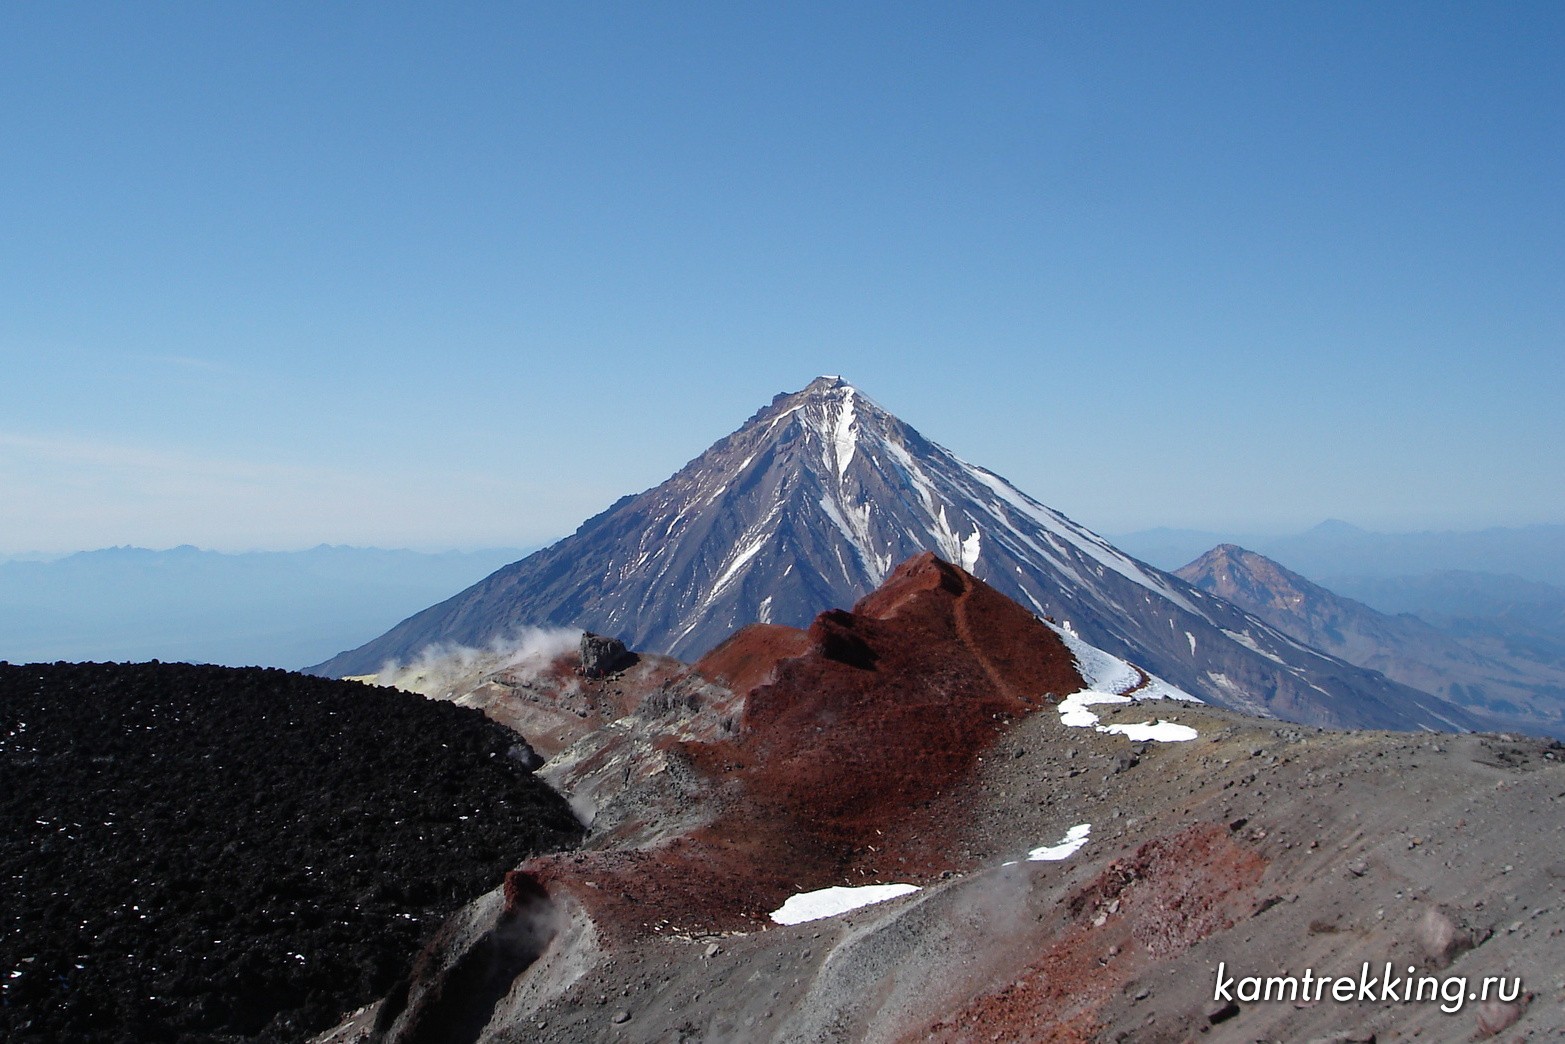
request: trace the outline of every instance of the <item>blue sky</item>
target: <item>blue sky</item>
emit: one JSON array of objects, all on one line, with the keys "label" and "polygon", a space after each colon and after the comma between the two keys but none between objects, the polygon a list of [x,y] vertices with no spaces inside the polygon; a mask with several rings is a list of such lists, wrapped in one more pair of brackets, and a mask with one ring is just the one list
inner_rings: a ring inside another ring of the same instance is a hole
[{"label": "blue sky", "polygon": [[1089,525],[1109,533],[1160,525],[1289,530],[1335,515],[1372,528],[1411,529],[1565,521],[1565,62],[1565,5],[1555,4],[1090,4],[623,4],[16,4],[0,12],[0,553],[135,544],[277,549],[329,542],[434,548],[532,544],[562,535],[622,494],[654,485],[779,392],[836,372],[928,435]]}]

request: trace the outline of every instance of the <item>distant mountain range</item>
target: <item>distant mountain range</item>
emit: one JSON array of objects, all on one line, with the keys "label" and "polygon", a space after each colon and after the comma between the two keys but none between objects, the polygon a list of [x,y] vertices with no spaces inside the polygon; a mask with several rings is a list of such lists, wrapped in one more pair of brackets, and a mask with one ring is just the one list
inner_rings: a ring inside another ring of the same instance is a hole
[{"label": "distant mountain range", "polygon": [[0,659],[16,663],[59,660],[138,661],[147,659],[298,668],[387,627],[410,612],[481,577],[524,552],[514,549],[429,554],[410,551],[322,545],[305,551],[228,554],[185,546],[164,550],[117,547],[40,560],[32,556],[0,562]]},{"label": "distant mountain range", "polygon": [[1388,613],[1411,613],[1453,635],[1470,642],[1480,643],[1495,655],[1516,656],[1565,668],[1565,588],[1510,576],[1459,570],[1447,570],[1423,575],[1395,577],[1326,576],[1323,585]]},{"label": "distant mountain range", "polygon": [[1493,647],[1491,642],[1463,640],[1410,614],[1388,615],[1314,583],[1262,555],[1231,544],[1223,544],[1176,572],[1177,576],[1252,613],[1300,641],[1424,691],[1434,693],[1488,717],[1498,727],[1565,736],[1565,667]]},{"label": "distant mountain range", "polygon": [[1331,591],[1389,615],[1411,613],[1495,660],[1512,658],[1565,668],[1565,557],[1565,526],[1546,525],[1461,532],[1375,533],[1333,519],[1295,536],[1248,536],[1192,530],[1152,529],[1115,537],[1116,544],[1163,568],[1175,569],[1202,556],[1218,544],[1243,546]]},{"label": "distant mountain range", "polygon": [[1565,525],[1546,525],[1466,531],[1395,533],[1372,532],[1339,520],[1327,520],[1303,533],[1285,536],[1158,528],[1113,536],[1116,545],[1163,569],[1177,569],[1219,544],[1230,543],[1249,548],[1319,582],[1328,577],[1414,577],[1452,570],[1513,576],[1557,586],[1565,584]]},{"label": "distant mountain range", "polygon": [[616,635],[638,650],[693,659],[751,621],[803,627],[824,607],[852,605],[884,580],[892,565],[927,549],[1101,649],[1141,665],[1185,690],[1220,705],[1321,724],[1401,728],[1470,726],[1475,720],[1449,703],[1306,647],[1258,618],[1135,559],[992,473],[936,445],[838,378],[820,378],[801,391],[780,396],[657,488],[621,500],[564,540],[494,573],[478,584],[402,622],[378,639],[317,665],[318,672],[339,676],[372,674],[444,644],[483,646],[531,625],[574,626]]}]

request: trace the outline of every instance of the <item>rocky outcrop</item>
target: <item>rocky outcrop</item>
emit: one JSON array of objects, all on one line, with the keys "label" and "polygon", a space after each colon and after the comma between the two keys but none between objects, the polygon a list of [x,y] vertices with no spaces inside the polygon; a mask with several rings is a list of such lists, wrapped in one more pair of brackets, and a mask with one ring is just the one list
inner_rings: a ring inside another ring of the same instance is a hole
[{"label": "rocky outcrop", "polygon": [[580,641],[581,672],[588,678],[600,678],[605,677],[633,663],[635,658],[627,649],[625,643],[617,638],[584,632]]}]

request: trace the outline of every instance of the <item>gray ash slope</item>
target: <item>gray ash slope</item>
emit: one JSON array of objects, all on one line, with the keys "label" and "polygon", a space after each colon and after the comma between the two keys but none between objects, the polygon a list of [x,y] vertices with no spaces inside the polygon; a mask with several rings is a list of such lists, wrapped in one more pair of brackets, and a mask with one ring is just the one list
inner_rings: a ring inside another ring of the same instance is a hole
[{"label": "gray ash slope", "polygon": [[824,605],[848,606],[877,586],[894,565],[926,549],[960,565],[1025,606],[1055,619],[1095,646],[1135,662],[1214,704],[1316,724],[1392,728],[1473,728],[1478,722],[1445,701],[1306,647],[1257,618],[1163,571],[1139,562],[986,469],[967,463],[897,419],[839,378],[822,377],[798,393],[783,394],[655,489],[622,499],[571,535],[403,622],[381,637],[313,668],[333,676],[370,674],[440,643],[480,646],[529,625],[577,626],[619,636],[633,648],[692,659],[751,621],[805,626]]}]

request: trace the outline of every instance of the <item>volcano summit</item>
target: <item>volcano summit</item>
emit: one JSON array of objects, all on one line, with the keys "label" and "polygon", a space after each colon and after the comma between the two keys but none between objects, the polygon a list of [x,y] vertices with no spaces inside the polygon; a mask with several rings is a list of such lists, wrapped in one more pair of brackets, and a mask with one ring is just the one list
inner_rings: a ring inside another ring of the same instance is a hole
[{"label": "volcano summit", "polygon": [[504,568],[450,599],[412,616],[381,637],[313,668],[332,676],[368,675],[439,644],[482,646],[530,625],[573,626],[618,636],[634,649],[692,658],[752,621],[804,627],[824,605],[849,606],[882,583],[895,563],[930,550],[1099,648],[1141,664],[1185,690],[1218,705],[1316,724],[1400,728],[1470,729],[1475,720],[1452,704],[1308,648],[1251,615],[1133,557],[992,473],[935,444],[838,377],[821,377],[799,392],[780,396],[653,490],[622,499],[562,541]]}]

